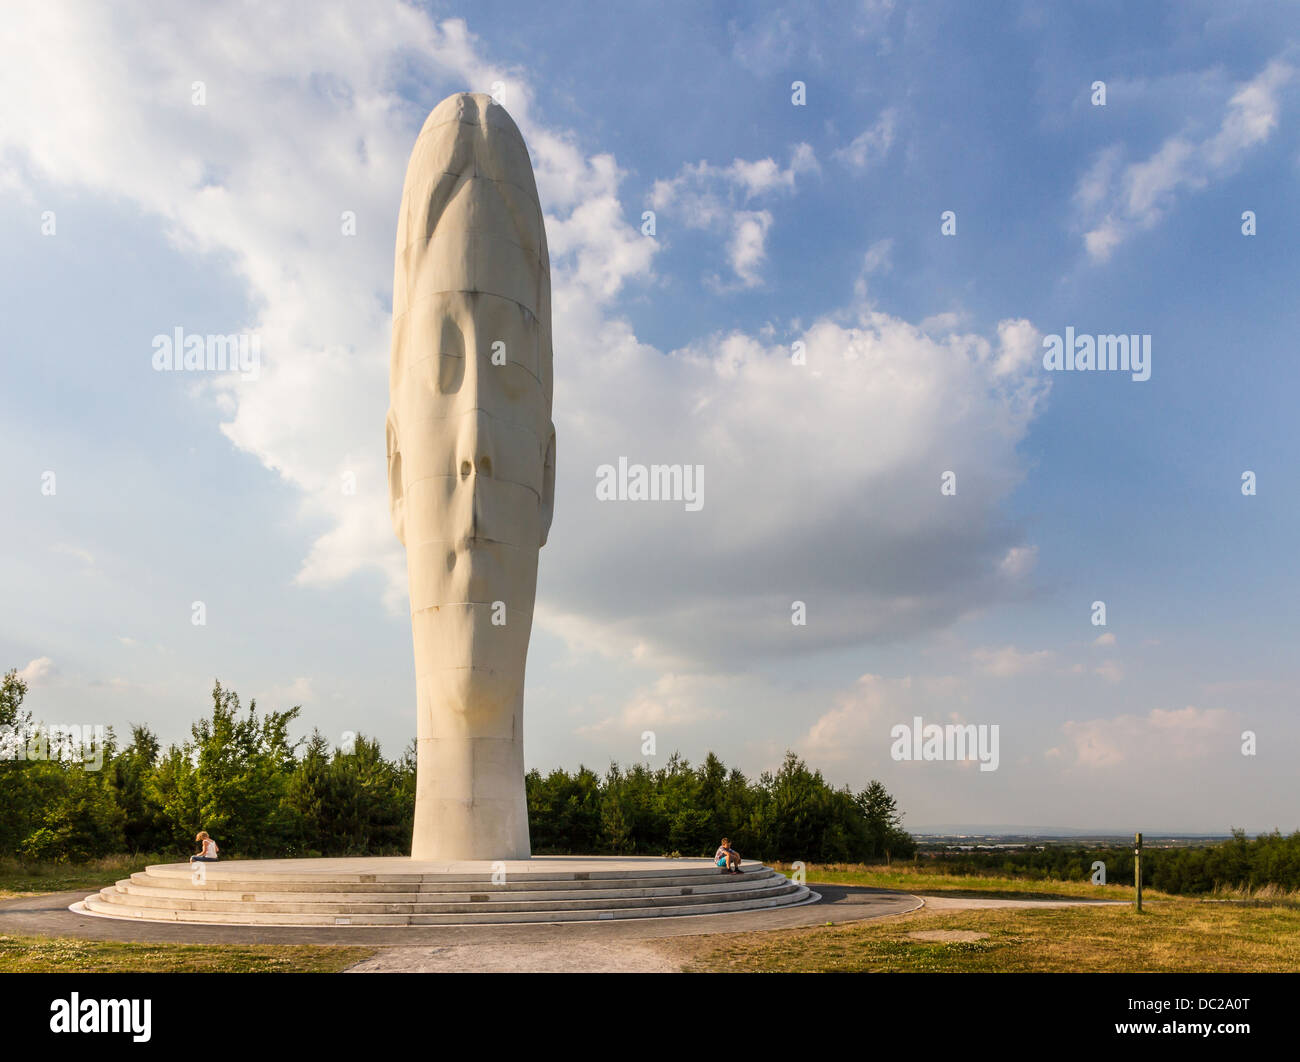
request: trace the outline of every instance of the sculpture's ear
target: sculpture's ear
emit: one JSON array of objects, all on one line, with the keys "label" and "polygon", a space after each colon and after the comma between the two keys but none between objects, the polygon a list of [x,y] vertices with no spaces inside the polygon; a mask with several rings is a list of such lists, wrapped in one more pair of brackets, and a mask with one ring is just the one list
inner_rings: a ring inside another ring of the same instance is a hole
[{"label": "sculpture's ear", "polygon": [[400,542],[405,546],[405,501],[403,491],[401,460],[394,413],[390,407],[386,420],[387,456],[387,474],[390,514],[394,530]]},{"label": "sculpture's ear", "polygon": [[552,424],[544,460],[541,506],[541,534],[540,545],[544,546],[547,541],[553,516],[554,504],[556,440],[554,424]]}]

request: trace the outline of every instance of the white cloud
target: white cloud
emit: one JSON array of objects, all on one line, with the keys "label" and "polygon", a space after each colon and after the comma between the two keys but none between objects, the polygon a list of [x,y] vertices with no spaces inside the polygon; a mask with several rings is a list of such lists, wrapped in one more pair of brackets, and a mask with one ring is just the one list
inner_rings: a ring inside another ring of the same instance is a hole
[{"label": "white cloud", "polygon": [[970,656],[977,669],[984,674],[997,677],[1010,677],[1042,670],[1053,661],[1055,655],[1051,650],[1022,651],[1013,646],[1009,645],[998,648],[985,647],[973,650]]},{"label": "white cloud", "polygon": [[743,286],[753,287],[761,283],[760,269],[766,256],[765,241],[773,220],[771,212],[765,211],[739,211],[734,216],[734,225],[732,237],[728,245],[728,257],[733,270]]},{"label": "white cloud", "polygon": [[[581,413],[562,427],[565,463],[552,538],[543,559],[547,602],[538,619],[586,646],[599,639],[614,653],[640,652],[678,667],[683,659],[829,648],[932,629],[1000,598],[1022,578],[1033,557],[997,517],[998,505],[1022,475],[1016,447],[1045,383],[1033,369],[999,374],[1005,346],[971,334],[933,339],[897,317],[865,311],[856,325],[821,317],[801,333],[808,365],[792,366],[788,345],[737,332],[711,337],[665,356],[637,342],[624,326],[607,321],[566,337],[566,347],[581,372],[569,372],[555,406]],[[631,461],[704,465],[705,507],[689,514],[682,506],[600,502],[594,497],[595,469],[624,455]],[[941,498],[939,473],[973,452],[979,462],[961,461],[958,498]],[[808,627],[791,627],[789,610],[794,599],[808,603]],[[945,504],[962,506],[963,520],[953,521]],[[563,544],[578,535],[581,549]]]},{"label": "white cloud", "polygon": [[1018,580],[1029,574],[1036,566],[1038,551],[1036,546],[1017,546],[1010,548],[999,564],[999,571],[1010,580]]},{"label": "white cloud", "polygon": [[1093,668],[1094,673],[1109,682],[1115,683],[1121,681],[1123,677],[1123,669],[1118,663],[1112,660],[1108,660],[1098,665]]},{"label": "white cloud", "polygon": [[844,162],[849,168],[859,173],[864,172],[880,162],[887,156],[894,141],[898,117],[896,109],[890,108],[883,111],[876,122],[857,136],[850,144],[833,152],[833,157]]},{"label": "white cloud", "polygon": [[295,706],[313,702],[317,699],[310,678],[300,675],[287,684],[278,684],[271,687],[266,692],[258,694],[256,698],[261,705],[270,710],[283,711]]},{"label": "white cloud", "polygon": [[[1035,333],[1027,321],[1002,322],[994,339],[952,331],[938,339],[901,319],[850,302],[801,329],[809,364],[792,366],[788,344],[737,331],[707,336],[666,354],[639,341],[615,302],[630,282],[650,277],[656,242],[642,237],[618,198],[622,172],[610,154],[587,154],[574,135],[534,121],[526,75],[488,62],[462,21],[433,22],[412,6],[340,7],[326,20],[255,6],[237,20],[207,5],[179,24],[140,9],[77,11],[36,3],[9,18],[29,44],[0,68],[0,147],[32,188],[63,183],[107,195],[147,214],[179,246],[232,270],[248,284],[249,320],[229,324],[261,334],[264,365],[259,379],[221,382],[225,435],[293,488],[309,543],[297,579],[322,586],[365,573],[378,574],[395,610],[405,601],[405,560],[388,523],[383,457],[394,211],[411,143],[429,107],[449,92],[504,84],[504,98],[533,152],[552,255],[558,473],[555,527],[543,557],[538,622],[576,639],[687,666],[759,652],[816,650],[925,631],[990,605],[1021,576],[1032,553],[998,509],[1024,472],[1016,449],[1048,385],[1023,354]],[[738,284],[758,284],[772,222],[762,200],[790,194],[818,166],[812,148],[799,144],[784,167],[769,159],[689,166],[655,188],[652,201],[724,236]],[[595,502],[594,469],[622,454],[637,460],[706,465],[704,510]],[[957,500],[939,497],[938,475],[967,455]],[[392,87],[398,66],[423,99],[410,105]],[[249,39],[294,39],[291,50],[246,49]],[[357,214],[357,236],[341,237],[338,218],[345,209]],[[808,628],[788,622],[794,599],[808,602]],[[207,78],[207,106],[191,104],[191,81]],[[242,56],[237,78],[224,73],[233,48]],[[343,473],[355,475],[355,494],[340,490]]]},{"label": "white cloud", "polygon": [[1065,748],[1048,749],[1047,755],[1054,760],[1068,756],[1070,764],[1090,768],[1107,768],[1135,762],[1147,763],[1179,762],[1204,758],[1217,749],[1236,752],[1231,714],[1221,709],[1204,709],[1188,706],[1177,710],[1153,709],[1147,716],[1121,715],[1106,719],[1066,722],[1063,726],[1067,744]]},{"label": "white cloud", "polygon": [[[648,197],[653,209],[677,218],[686,227],[726,234],[728,260],[735,277],[735,287],[754,288],[761,283],[760,269],[766,257],[766,238],[774,218],[768,209],[752,209],[750,200],[774,194],[793,194],[797,177],[802,174],[813,174],[821,171],[813,150],[806,142],[793,147],[789,165],[783,168],[770,157],[755,161],[737,159],[724,168],[704,161],[684,165],[676,177],[656,181]],[[728,290],[728,286],[712,277],[710,283],[716,290]]]},{"label": "white cloud", "polygon": [[[436,24],[407,4],[335,9],[329,18],[297,17],[290,9],[252,8],[233,21],[218,4],[187,12],[184,24],[143,9],[71,9],[36,2],[6,11],[8,28],[27,42],[0,69],[0,149],[17,160],[25,184],[74,184],[124,200],[152,215],[182,250],[217,255],[247,283],[251,318],[229,327],[260,334],[264,361],[259,379],[216,382],[227,438],[298,489],[304,526],[326,527],[312,543],[297,578],[304,584],[326,584],[369,570],[381,573],[394,609],[405,595],[405,563],[387,518],[383,439],[391,304],[380,296],[392,275],[391,233],[402,176],[418,125],[438,98],[458,90],[488,91],[495,82],[534,153],[552,253],[557,320],[579,303],[608,300],[633,275],[647,272],[655,248],[623,219],[616,193],[621,174],[608,154],[586,158],[568,136],[534,124],[526,79],[479,56],[479,44],[459,19]],[[413,106],[396,94],[391,71],[399,65],[422,86],[426,102]],[[293,39],[293,49],[248,49],[247,39]],[[339,216],[348,209],[357,215],[357,236],[341,236]],[[206,79],[206,106],[191,103],[191,84]],[[239,76],[228,76],[228,54],[239,50]],[[345,471],[355,475],[355,494],[339,489]]]},{"label": "white cloud", "polygon": [[32,660],[17,672],[18,678],[31,686],[38,685],[55,673],[54,661],[46,655]]},{"label": "white cloud", "polygon": [[816,720],[798,745],[798,750],[817,762],[836,761],[861,755],[872,750],[878,753],[888,749],[889,729],[911,713],[914,692],[912,678],[892,679],[869,673],[861,676],[852,688],[838,696],[834,707]]},{"label": "white cloud", "polygon": [[1168,137],[1149,158],[1121,167],[1122,150],[1115,144],[1101,152],[1080,180],[1075,193],[1075,202],[1083,221],[1085,249],[1093,261],[1106,261],[1117,246],[1136,232],[1153,227],[1175,204],[1180,192],[1197,190],[1238,170],[1248,152],[1268,140],[1277,124],[1280,90],[1290,81],[1295,69],[1280,59],[1271,62],[1254,79],[1239,86],[1227,103],[1217,131],[1200,139],[1185,133]]},{"label": "white cloud", "polygon": [[1116,637],[1113,633],[1107,632],[1100,635],[1093,641],[1093,645],[1099,647],[1110,647],[1116,645]]},{"label": "white cloud", "polygon": [[693,725],[718,715],[709,702],[734,681],[727,676],[707,675],[683,675],[668,673],[659,677],[650,687],[639,690],[629,701],[622,711],[622,720],[626,726],[634,728],[672,725],[676,726]]},{"label": "white cloud", "polygon": [[882,238],[872,243],[868,248],[864,256],[862,269],[863,273],[869,275],[882,272],[887,272],[892,268],[891,255],[894,242],[892,238]]},{"label": "white cloud", "polygon": [[952,708],[961,697],[962,683],[952,676],[907,676],[891,678],[869,673],[860,676],[853,686],[835,697],[833,707],[819,716],[795,745],[795,750],[815,763],[852,764],[855,769],[888,762],[892,727],[901,723],[910,725],[914,716],[920,715],[929,720],[962,721],[961,713]]},{"label": "white cloud", "polygon": [[854,289],[857,300],[865,305],[868,301],[868,280],[872,275],[888,273],[892,268],[891,256],[894,242],[892,238],[886,237],[874,241],[868,248],[864,255],[861,269]]}]

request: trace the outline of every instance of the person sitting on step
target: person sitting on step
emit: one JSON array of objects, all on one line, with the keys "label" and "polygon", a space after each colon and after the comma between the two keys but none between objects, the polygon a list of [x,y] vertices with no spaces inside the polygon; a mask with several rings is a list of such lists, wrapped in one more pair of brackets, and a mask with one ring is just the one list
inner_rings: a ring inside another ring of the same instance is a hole
[{"label": "person sitting on step", "polygon": [[740,866],[741,858],[738,852],[731,848],[728,839],[724,837],[720,846],[715,853],[715,864],[725,873],[741,873]]},{"label": "person sitting on step", "polygon": [[210,837],[207,831],[200,831],[196,836],[195,841],[201,844],[200,852],[190,857],[190,862],[216,862],[218,857],[218,846]]}]

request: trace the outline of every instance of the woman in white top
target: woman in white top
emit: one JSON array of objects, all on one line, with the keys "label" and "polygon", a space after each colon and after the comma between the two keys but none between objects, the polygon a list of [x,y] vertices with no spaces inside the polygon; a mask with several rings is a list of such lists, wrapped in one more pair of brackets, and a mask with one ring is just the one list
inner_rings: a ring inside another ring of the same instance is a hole
[{"label": "woman in white top", "polygon": [[202,845],[200,853],[190,857],[190,862],[213,862],[218,860],[218,846],[210,837],[207,831],[200,831],[196,836],[195,840]]}]

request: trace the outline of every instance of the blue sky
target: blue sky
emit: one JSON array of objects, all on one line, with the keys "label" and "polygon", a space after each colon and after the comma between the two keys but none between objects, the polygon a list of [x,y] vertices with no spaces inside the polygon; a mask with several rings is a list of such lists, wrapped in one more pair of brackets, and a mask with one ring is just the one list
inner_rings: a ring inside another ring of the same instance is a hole
[{"label": "blue sky", "polygon": [[[642,731],[694,761],[709,749],[755,773],[793,747],[838,784],[885,780],[915,825],[956,822],[1186,830],[1296,828],[1295,498],[1296,260],[1300,16],[1286,4],[856,5],[425,5],[323,6],[331,17],[219,3],[189,14],[22,3],[7,24],[0,84],[0,300],[4,313],[0,438],[9,519],[0,524],[0,658],[31,679],[30,707],[50,722],[150,723],[166,741],[183,739],[216,677],[268,708],[302,704],[304,731],[373,733],[394,754],[413,736],[415,704],[403,557],[389,526],[382,483],[393,234],[406,158],[425,114],[450,92],[498,90],[532,149],[552,255],[558,448],[556,523],[542,557],[526,704],[526,758],[540,768],[640,759]],[[618,459],[705,465],[705,509],[596,502],[595,468]],[[197,334],[257,333],[264,353],[259,379],[152,371],[152,338],[178,327]],[[891,760],[889,729],[912,719],[1000,725],[1000,768]],[[1041,337],[1074,331],[1152,335],[1152,377],[1044,371]],[[792,601],[806,601],[808,626],[789,624]],[[957,495],[939,494],[943,471],[957,472]],[[1241,495],[1242,471],[1256,472],[1258,494]],[[1091,624],[1093,601],[1106,601],[1107,626]],[[1240,754],[1244,730],[1258,735],[1257,755]],[[341,212],[356,213],[356,236],[341,235]]]}]

